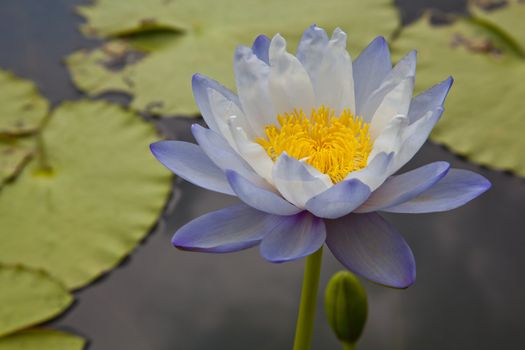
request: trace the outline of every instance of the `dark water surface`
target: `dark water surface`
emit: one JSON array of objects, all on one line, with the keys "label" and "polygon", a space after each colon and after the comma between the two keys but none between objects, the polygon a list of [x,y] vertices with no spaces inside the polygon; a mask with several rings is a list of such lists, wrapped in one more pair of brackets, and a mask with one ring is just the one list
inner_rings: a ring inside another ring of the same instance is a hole
[{"label": "dark water surface", "polygon": [[[76,303],[67,314],[50,323],[51,327],[71,331],[90,339],[90,350],[118,350],[291,349],[303,267],[302,261],[277,265],[265,262],[254,249],[233,254],[215,255],[181,252],[171,247],[170,239],[174,231],[192,218],[235,202],[232,198],[203,190],[182,181],[176,181],[173,198],[157,227],[123,264],[95,283],[75,293]],[[366,282],[371,312],[359,349],[452,350],[515,350],[524,348],[525,340],[525,231],[525,181],[504,173],[486,170],[460,159],[438,145],[428,143],[410,164],[410,168],[438,160],[446,160],[456,167],[471,169],[481,173],[493,182],[492,190],[467,206],[448,213],[421,215],[385,215],[405,235],[417,259],[418,279],[414,286],[404,291],[388,289]],[[43,93],[55,103],[67,99],[80,98],[60,61],[65,55],[79,48],[93,46],[96,42],[85,39],[76,29],[81,19],[72,14],[73,6],[81,1],[37,0],[1,0],[0,5],[0,66],[37,82]],[[398,0],[405,23],[415,19],[425,8],[436,7],[444,11],[464,12],[466,3],[459,1],[418,1]],[[328,328],[319,307],[313,349],[337,349],[341,348]],[[189,125],[194,121],[178,120],[163,121],[160,126],[172,137],[190,140]],[[322,285],[341,267],[326,249],[322,275]]]}]

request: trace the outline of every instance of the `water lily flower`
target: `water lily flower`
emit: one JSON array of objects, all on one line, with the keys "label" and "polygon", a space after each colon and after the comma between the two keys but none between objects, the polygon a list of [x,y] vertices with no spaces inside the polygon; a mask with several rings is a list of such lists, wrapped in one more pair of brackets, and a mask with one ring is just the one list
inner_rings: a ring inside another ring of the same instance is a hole
[{"label": "water lily flower", "polygon": [[287,52],[285,39],[277,33],[271,40],[263,35],[257,37],[252,47],[239,46],[235,51],[234,66],[237,95],[214,80],[199,74],[194,75],[192,83],[195,100],[209,129],[196,124],[191,127],[197,144],[178,141],[161,141],[151,145],[152,152],[160,162],[184,179],[206,189],[238,197],[242,203],[203,215],[180,228],[171,240],[177,248],[192,251],[222,253],[236,251],[258,245],[262,256],[272,262],[285,262],[305,257],[319,250],[325,243],[337,259],[352,272],[380,284],[403,289],[414,283],[416,272],[413,253],[401,234],[377,212],[424,213],[446,211],[463,205],[487,190],[491,185],[485,178],[471,171],[450,168],[448,162],[438,161],[401,174],[395,175],[419,150],[442,115],[444,102],[453,80],[448,78],[413,98],[416,63],[416,51],[410,52],[392,68],[389,50],[384,37],[378,37],[352,62],[346,47],[347,35],[340,29],[335,29],[330,39],[324,30],[314,25],[304,31],[295,56]]}]

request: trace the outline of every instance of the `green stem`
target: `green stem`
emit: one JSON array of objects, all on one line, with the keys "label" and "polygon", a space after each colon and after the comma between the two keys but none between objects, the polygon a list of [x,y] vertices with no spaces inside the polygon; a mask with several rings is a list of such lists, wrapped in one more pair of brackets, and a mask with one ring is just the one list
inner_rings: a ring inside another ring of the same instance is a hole
[{"label": "green stem", "polygon": [[348,343],[344,342],[343,345],[343,350],[355,350],[357,349],[355,345],[356,344]]},{"label": "green stem", "polygon": [[302,287],[301,298],[299,312],[296,326],[296,330],[293,350],[309,350],[311,346],[315,314],[317,303],[317,297],[322,259],[322,246],[318,251],[306,257],[306,261]]}]

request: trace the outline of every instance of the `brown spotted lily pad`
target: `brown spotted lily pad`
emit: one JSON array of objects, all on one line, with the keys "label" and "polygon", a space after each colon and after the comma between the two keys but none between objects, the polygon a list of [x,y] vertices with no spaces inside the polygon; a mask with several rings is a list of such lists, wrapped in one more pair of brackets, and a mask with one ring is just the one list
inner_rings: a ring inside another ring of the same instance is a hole
[{"label": "brown spotted lily pad", "polygon": [[525,177],[525,83],[525,3],[518,1],[509,1],[507,6],[489,12],[476,8],[472,8],[472,18],[457,18],[452,24],[435,27],[430,24],[428,18],[424,18],[404,29],[393,45],[398,57],[412,48],[418,48],[418,66],[417,89],[421,91],[452,74],[456,82],[446,102],[444,117],[437,125],[431,137],[435,141],[447,145],[451,150],[467,157],[471,160],[493,168],[512,171]]}]

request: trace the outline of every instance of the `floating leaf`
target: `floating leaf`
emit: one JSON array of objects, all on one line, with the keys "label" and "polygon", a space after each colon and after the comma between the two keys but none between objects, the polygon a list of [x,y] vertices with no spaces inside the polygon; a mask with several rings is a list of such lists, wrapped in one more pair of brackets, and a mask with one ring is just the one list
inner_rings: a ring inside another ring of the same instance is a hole
[{"label": "floating leaf", "polygon": [[[61,283],[52,278],[46,273],[42,271],[30,269],[20,266],[8,266],[0,265],[0,311],[0,336],[12,333],[16,331],[50,319],[56,316],[65,310],[71,303],[73,298]],[[8,229],[2,226],[2,235],[6,235]]]},{"label": "floating leaf", "polygon": [[0,69],[0,135],[16,135],[32,133],[37,130],[48,111],[49,103],[39,93],[36,87],[32,82],[21,79],[9,72]]},{"label": "floating leaf", "polygon": [[127,0],[123,1],[107,0],[96,0],[94,5],[90,6],[78,6],[77,12],[86,18],[87,22],[81,26],[81,30],[85,35],[102,37],[127,35],[138,32],[161,30],[176,30],[183,29],[184,25],[178,21],[176,14],[177,12],[177,1],[163,0],[150,0],[146,2],[143,0]]},{"label": "floating leaf", "polygon": [[[185,28],[184,35],[162,32],[142,34],[139,30],[126,37],[126,44],[119,41],[121,48],[120,55],[108,53],[107,46],[93,50],[83,50],[75,53],[66,60],[73,78],[78,87],[90,95],[96,95],[109,91],[121,91],[133,95],[132,108],[159,115],[194,115],[198,113],[191,91],[191,77],[196,71],[210,76],[229,87],[234,88],[232,60],[235,47],[240,44],[251,45],[252,40],[261,33],[272,35],[279,32],[289,40],[291,50],[295,47],[300,36],[305,28],[314,23],[330,30],[339,25],[349,33],[350,48],[355,55],[377,35],[390,35],[399,24],[397,12],[390,0],[371,0],[366,2],[355,0],[331,0],[327,1],[307,0],[291,0],[285,3],[277,0],[257,1],[238,1],[234,0],[220,1],[201,1],[183,0],[174,2],[173,20]],[[104,13],[105,21],[111,22],[110,18],[118,19],[121,15],[114,12],[114,2],[126,3],[128,13],[144,11],[142,3],[129,3],[122,0],[98,2],[94,5],[93,12]],[[111,35],[118,34],[120,30],[109,30],[94,22],[89,24],[95,31]],[[143,52],[144,57],[126,62],[126,58],[133,57],[137,49]],[[135,18],[137,14],[129,15]],[[124,60],[125,65],[119,65]]]},{"label": "floating leaf", "polygon": [[22,262],[26,265],[45,269],[65,283],[68,288],[81,287],[114,266],[136,246],[154,224],[160,213],[170,190],[170,175],[156,163],[149,151],[148,145],[156,140],[154,128],[132,113],[114,105],[101,101],[81,101],[64,103],[55,110],[43,133],[45,152],[50,169],[40,169],[39,162],[31,161],[19,176],[16,185],[4,187],[0,196],[0,226],[2,230],[2,241],[0,245],[0,262],[9,263]]},{"label": "floating leaf", "polygon": [[0,142],[0,187],[1,189],[4,183],[11,180],[17,176],[20,172],[24,166],[29,160],[33,154],[33,150],[27,146],[21,145],[14,143]]},{"label": "floating leaf", "polygon": [[515,41],[515,44],[520,45],[520,50],[524,55],[525,43],[525,23],[524,19],[525,13],[525,4],[523,0],[503,0],[508,5],[501,9],[487,12],[475,6],[471,6],[471,11],[478,20],[485,20],[496,25],[496,29],[503,30],[499,33],[507,36],[507,40]]},{"label": "floating leaf", "polygon": [[[519,52],[525,52],[518,42],[525,37],[525,32],[522,19],[525,18],[525,5],[514,2],[507,7],[491,12],[484,13],[483,18],[459,18],[451,25],[435,27],[430,25],[428,18],[424,18],[403,30],[399,38],[395,41],[394,46],[398,56],[414,48],[418,48],[418,75],[416,88],[420,91],[451,75],[455,78],[455,84],[447,100],[444,115],[432,134],[432,139],[446,145],[456,152],[478,163],[500,169],[513,171],[525,177],[525,139],[523,135],[525,128],[525,57]],[[506,18],[507,22],[503,23],[497,18]]]},{"label": "floating leaf", "polygon": [[83,350],[85,343],[84,339],[75,335],[53,330],[41,329],[31,329],[12,334],[11,335],[0,338],[0,350]]}]

